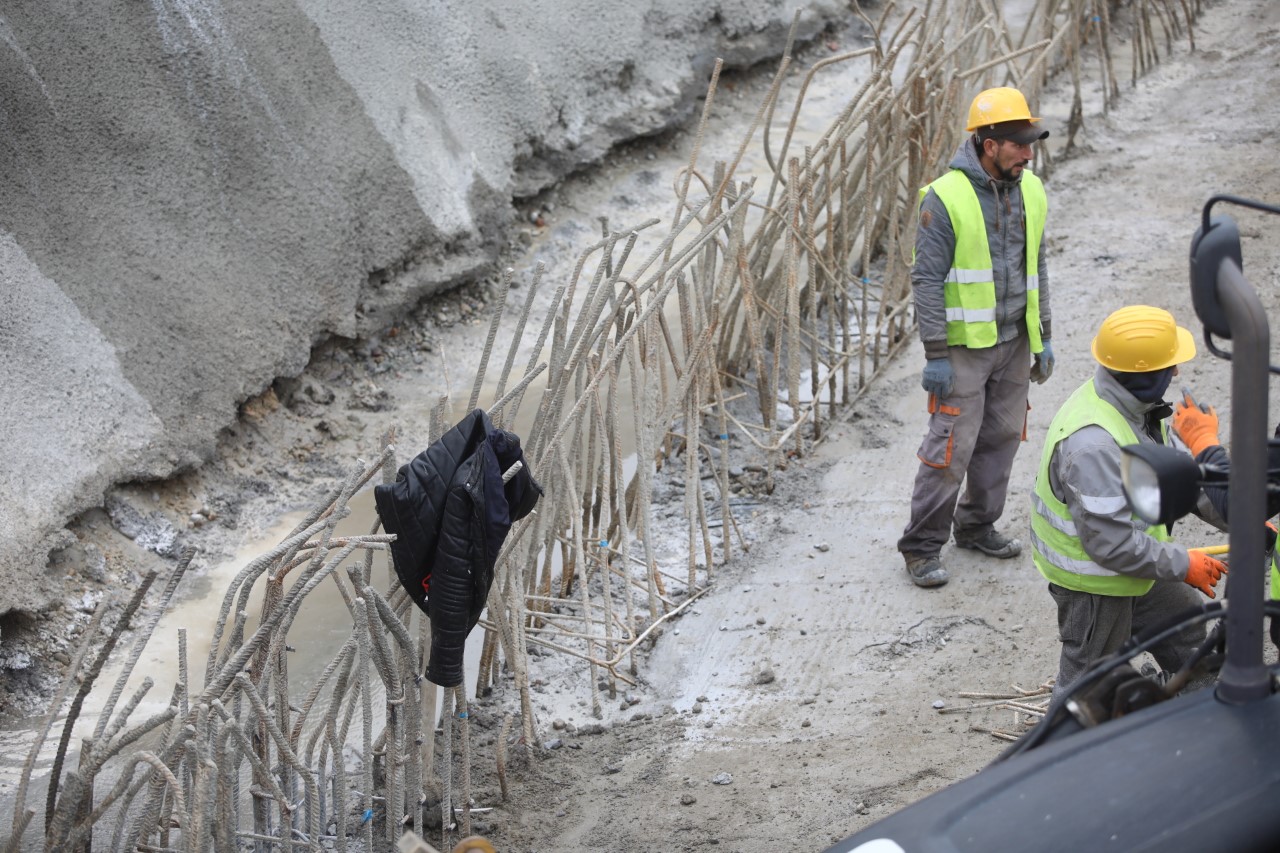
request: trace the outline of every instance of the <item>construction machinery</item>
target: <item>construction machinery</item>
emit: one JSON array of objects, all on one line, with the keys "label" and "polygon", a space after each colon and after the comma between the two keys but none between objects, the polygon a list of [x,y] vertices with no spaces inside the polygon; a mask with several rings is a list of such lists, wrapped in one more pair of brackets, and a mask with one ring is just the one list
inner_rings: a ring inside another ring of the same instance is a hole
[{"label": "construction machinery", "polygon": [[[1136,512],[1151,522],[1169,522],[1189,511],[1201,486],[1226,482],[1228,491],[1230,575],[1224,600],[1205,604],[1131,639],[1120,652],[1100,662],[1050,704],[1042,720],[984,770],[871,825],[829,848],[827,853],[907,853],[1024,850],[1049,851],[1260,851],[1280,848],[1280,666],[1266,664],[1264,621],[1280,618],[1280,603],[1267,600],[1268,542],[1263,535],[1269,497],[1280,493],[1280,467],[1268,465],[1280,441],[1268,437],[1268,377],[1280,369],[1270,365],[1270,328],[1264,308],[1244,274],[1239,231],[1230,215],[1212,215],[1214,205],[1226,203],[1278,214],[1278,207],[1232,196],[1210,197],[1191,245],[1191,296],[1210,353],[1231,360],[1231,470],[1208,470],[1181,451],[1166,447],[1128,458],[1126,491]],[[1130,662],[1144,650],[1190,622],[1209,623],[1208,639],[1193,661],[1166,682],[1142,674]],[[1193,667],[1212,676],[1200,689],[1187,688]],[[1221,348],[1215,338],[1232,342],[1230,352]]]}]

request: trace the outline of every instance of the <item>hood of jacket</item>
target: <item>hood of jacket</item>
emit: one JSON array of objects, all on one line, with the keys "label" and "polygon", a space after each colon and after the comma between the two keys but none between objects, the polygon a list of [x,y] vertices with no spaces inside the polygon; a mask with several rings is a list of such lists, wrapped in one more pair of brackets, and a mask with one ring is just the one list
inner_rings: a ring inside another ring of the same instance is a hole
[{"label": "hood of jacket", "polygon": [[983,193],[992,196],[1009,192],[1020,185],[1021,176],[1009,181],[999,180],[991,176],[982,165],[977,144],[976,135],[971,134],[959,144],[948,167],[957,169],[965,173],[973,184],[981,197]]},{"label": "hood of jacket", "polygon": [[1138,399],[1127,389],[1105,368],[1100,365],[1095,370],[1094,382],[1095,390],[1100,398],[1114,407],[1134,427],[1135,433],[1142,433],[1149,414],[1165,414],[1157,410],[1167,409],[1169,404],[1162,400],[1147,402]]}]

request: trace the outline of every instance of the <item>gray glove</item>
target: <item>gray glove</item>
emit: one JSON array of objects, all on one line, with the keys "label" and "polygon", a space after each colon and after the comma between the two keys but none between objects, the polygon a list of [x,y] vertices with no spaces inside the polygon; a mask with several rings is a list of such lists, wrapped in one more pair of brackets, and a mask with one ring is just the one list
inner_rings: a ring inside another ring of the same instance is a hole
[{"label": "gray glove", "polygon": [[1050,342],[1046,340],[1043,344],[1042,352],[1035,354],[1029,377],[1038,384],[1042,384],[1049,379],[1052,374],[1055,364],[1055,357]]},{"label": "gray glove", "polygon": [[953,388],[954,380],[953,370],[947,357],[928,359],[922,374],[921,386],[929,393],[941,397],[947,397]]}]

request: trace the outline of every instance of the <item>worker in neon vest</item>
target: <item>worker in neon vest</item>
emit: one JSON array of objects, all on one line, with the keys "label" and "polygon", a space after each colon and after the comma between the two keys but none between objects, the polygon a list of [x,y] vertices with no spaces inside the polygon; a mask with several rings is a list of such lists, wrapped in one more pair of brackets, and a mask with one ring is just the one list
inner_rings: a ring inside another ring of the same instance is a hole
[{"label": "worker in neon vest", "polygon": [[[1119,309],[1105,318],[1092,342],[1092,352],[1099,365],[1093,378],[1077,388],[1054,416],[1046,436],[1032,499],[1031,539],[1034,565],[1049,582],[1049,591],[1057,605],[1061,652],[1054,696],[1059,695],[1098,660],[1114,652],[1134,634],[1203,602],[1197,590],[1210,597],[1228,567],[1211,556],[1174,543],[1165,525],[1150,525],[1133,515],[1123,491],[1120,447],[1141,443],[1169,443],[1165,421],[1174,410],[1162,399],[1180,365],[1196,355],[1192,334],[1163,309],[1140,305]],[[1185,627],[1150,650],[1164,672],[1174,673],[1206,638],[1203,624]]]},{"label": "worker in neon vest", "polygon": [[1007,560],[1021,553],[1021,542],[997,531],[994,525],[1003,513],[1012,462],[1025,433],[1030,379],[1043,383],[1053,372],[1047,275],[1043,238],[1048,203],[1042,182],[1027,167],[1033,156],[1032,144],[1050,135],[1038,126],[1021,91],[1007,87],[983,90],[970,105],[967,130],[973,132],[958,147],[947,173],[921,190],[912,279],[916,316],[926,358],[921,384],[928,393],[929,428],[917,454],[920,462],[914,485],[910,520],[897,544],[910,579],[920,587],[937,587],[950,580],[939,553],[954,531],[956,545]]}]

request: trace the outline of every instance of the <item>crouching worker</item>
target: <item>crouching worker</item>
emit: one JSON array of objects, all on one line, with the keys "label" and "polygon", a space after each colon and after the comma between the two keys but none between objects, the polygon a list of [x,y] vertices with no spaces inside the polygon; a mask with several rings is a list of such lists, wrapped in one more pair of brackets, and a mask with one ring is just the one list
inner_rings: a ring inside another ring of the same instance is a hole
[{"label": "crouching worker", "polygon": [[[1165,526],[1149,526],[1130,511],[1121,481],[1121,446],[1139,443],[1168,443],[1164,420],[1173,412],[1163,397],[1180,365],[1196,355],[1192,335],[1161,308],[1132,306],[1117,310],[1104,320],[1091,345],[1098,364],[1094,377],[1075,390],[1053,418],[1047,434],[1034,490],[1031,532],[1034,564],[1049,582],[1049,591],[1056,603],[1062,645],[1055,699],[1098,660],[1118,650],[1133,634],[1202,602],[1197,590],[1212,598],[1226,565],[1207,555],[1173,543]],[[1205,639],[1204,625],[1192,626],[1150,649],[1165,673],[1174,673]]]}]

